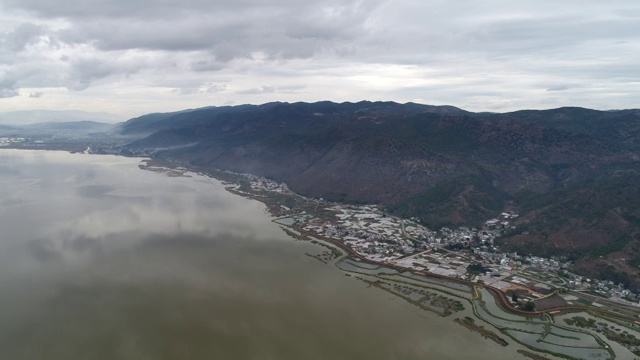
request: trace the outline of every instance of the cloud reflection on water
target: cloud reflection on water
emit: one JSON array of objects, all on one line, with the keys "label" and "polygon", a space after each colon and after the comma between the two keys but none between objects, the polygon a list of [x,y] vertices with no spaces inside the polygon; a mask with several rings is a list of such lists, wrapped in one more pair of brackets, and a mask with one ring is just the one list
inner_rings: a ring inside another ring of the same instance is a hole
[{"label": "cloud reflection on water", "polygon": [[267,215],[263,204],[227,193],[219,182],[199,177],[175,178],[137,169],[138,159],[48,152],[1,150],[0,155],[0,197],[5,203],[0,212],[0,358],[17,359],[218,359],[424,359],[426,353],[435,358],[475,358],[480,349],[493,357],[504,352],[461,330],[470,347],[460,349],[456,340],[442,330],[456,325],[450,321],[425,317],[405,303],[390,301],[386,294],[372,290],[332,268],[303,255],[319,249],[308,243],[291,241]]}]

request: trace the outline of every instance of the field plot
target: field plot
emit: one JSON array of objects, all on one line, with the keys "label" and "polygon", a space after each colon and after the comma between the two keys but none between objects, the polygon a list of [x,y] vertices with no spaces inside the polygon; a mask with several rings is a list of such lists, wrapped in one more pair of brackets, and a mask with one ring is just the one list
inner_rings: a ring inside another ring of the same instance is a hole
[{"label": "field plot", "polygon": [[504,312],[495,304],[495,300],[487,290],[480,289],[478,298],[473,300],[474,310],[477,316],[493,325],[518,342],[532,349],[574,359],[611,359],[616,356],[608,346],[591,334],[580,330],[561,327],[544,318],[538,317],[526,317]]}]

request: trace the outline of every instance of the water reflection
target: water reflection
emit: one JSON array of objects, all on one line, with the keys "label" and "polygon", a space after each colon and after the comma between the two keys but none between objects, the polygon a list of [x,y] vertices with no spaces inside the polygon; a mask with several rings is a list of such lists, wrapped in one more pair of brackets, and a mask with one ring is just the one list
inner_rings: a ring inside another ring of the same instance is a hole
[{"label": "water reflection", "polygon": [[[403,303],[394,301],[333,269],[302,255],[306,252],[318,250],[311,244],[291,241],[266,215],[264,205],[225,192],[221,184],[203,177],[175,178],[137,169],[139,159],[46,152],[1,150],[0,155],[0,308],[0,358],[15,359],[356,359],[478,358],[478,354],[499,358],[507,355],[504,348],[497,348],[446,320],[430,318]],[[468,347],[457,346],[461,335]],[[451,336],[452,329],[463,333]]]}]

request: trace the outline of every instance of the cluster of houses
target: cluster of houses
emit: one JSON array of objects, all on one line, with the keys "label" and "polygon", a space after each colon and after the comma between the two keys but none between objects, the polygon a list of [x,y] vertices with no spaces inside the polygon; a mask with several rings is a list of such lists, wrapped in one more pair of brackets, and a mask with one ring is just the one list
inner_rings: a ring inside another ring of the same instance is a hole
[{"label": "cluster of houses", "polygon": [[[391,263],[407,268],[447,276],[463,278],[469,276],[467,268],[474,263],[481,263],[486,265],[490,272],[474,275],[471,280],[480,281],[498,288],[508,288],[514,285],[519,285],[517,274],[525,269],[543,274],[551,274],[564,273],[572,279],[563,285],[572,290],[595,292],[604,296],[636,304],[640,297],[627,289],[621,284],[615,284],[611,281],[588,279],[571,273],[566,270],[570,264],[557,260],[533,256],[521,256],[515,253],[501,253],[494,246],[494,240],[508,231],[515,229],[511,221],[519,216],[514,213],[503,212],[497,218],[486,221],[482,229],[464,226],[454,229],[444,227],[437,231],[433,231],[419,224],[418,219],[401,219],[386,214],[374,206],[356,206],[324,202],[323,210],[335,212],[335,218],[332,222],[308,217],[308,221],[297,222],[303,230],[324,237],[342,241],[360,255],[372,261]],[[271,180],[251,175],[246,175],[250,181],[252,190],[283,193],[288,192],[286,186]],[[457,250],[469,250],[469,256],[463,256]],[[546,286],[540,282],[539,286]]]},{"label": "cluster of houses", "polygon": [[21,143],[25,141],[25,139],[24,138],[4,137],[0,137],[0,147],[3,147],[8,146],[15,143]]},{"label": "cluster of houses", "polygon": [[565,270],[563,273],[564,276],[570,279],[567,284],[567,288],[578,291],[582,291],[591,292],[617,300],[620,302],[625,302],[631,305],[638,305],[638,301],[640,301],[640,294],[637,294],[625,288],[623,284],[621,283],[616,284],[614,281],[608,280],[591,279],[586,277],[574,274]]},{"label": "cluster of houses", "polygon": [[357,206],[335,205],[325,209],[335,212],[335,221],[307,223],[302,226],[303,230],[330,238],[340,240],[364,257],[377,261],[394,259],[426,248],[427,240],[433,236],[432,232],[426,228],[414,222],[410,222],[405,226],[404,220],[389,216],[372,206]]},{"label": "cluster of houses", "polygon": [[503,212],[499,216],[498,218],[491,219],[485,222],[485,227],[489,229],[497,229],[516,228],[510,225],[510,220],[517,218],[519,214],[515,214]]},{"label": "cluster of houses", "polygon": [[283,183],[279,183],[269,179],[249,174],[245,175],[250,182],[251,189],[255,191],[266,191],[270,192],[283,193],[287,192],[287,187]]}]

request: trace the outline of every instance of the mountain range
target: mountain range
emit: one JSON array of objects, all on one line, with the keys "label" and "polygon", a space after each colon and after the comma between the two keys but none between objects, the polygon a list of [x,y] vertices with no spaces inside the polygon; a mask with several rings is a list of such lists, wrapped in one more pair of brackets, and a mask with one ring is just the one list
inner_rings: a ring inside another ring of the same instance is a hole
[{"label": "mountain range", "polygon": [[0,125],[10,125],[19,126],[43,123],[67,122],[74,122],[85,121],[96,122],[115,123],[122,120],[119,116],[102,112],[89,112],[73,110],[21,110],[23,111],[0,112]]},{"label": "mountain range", "polygon": [[506,209],[520,213],[515,230],[500,241],[500,248],[521,253],[569,257],[583,273],[593,276],[605,275],[633,287],[639,288],[640,237],[640,110],[602,111],[571,107],[548,110],[527,110],[508,113],[475,113],[454,107],[364,101],[356,103],[285,103],[216,107],[145,115],[117,125],[111,133],[131,139],[123,153],[144,154],[180,161],[202,169],[221,169],[254,174],[285,182],[293,191],[308,196],[349,203],[375,203],[398,215],[418,218],[429,227],[469,225],[478,226]]}]

